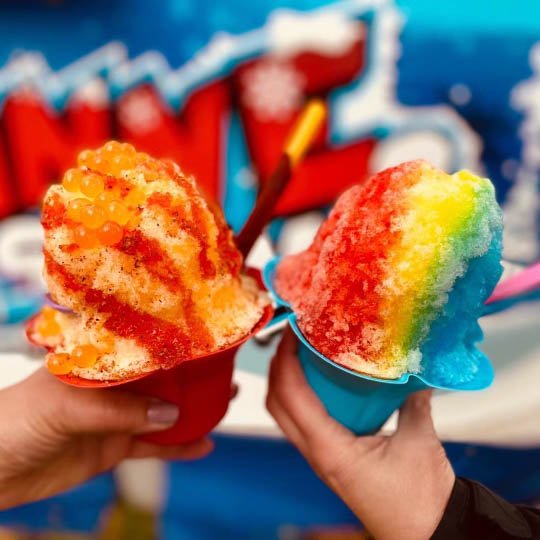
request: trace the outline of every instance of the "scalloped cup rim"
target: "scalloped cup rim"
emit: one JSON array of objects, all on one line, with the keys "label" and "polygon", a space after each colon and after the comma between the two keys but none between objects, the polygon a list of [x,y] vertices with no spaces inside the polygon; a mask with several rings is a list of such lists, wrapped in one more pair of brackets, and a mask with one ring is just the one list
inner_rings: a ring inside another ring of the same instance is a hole
[{"label": "scalloped cup rim", "polygon": [[484,389],[490,386],[494,377],[494,371],[492,365],[486,357],[482,357],[478,370],[472,380],[464,383],[453,385],[443,385],[429,380],[419,373],[407,372],[397,379],[385,379],[357,372],[345,367],[334,361],[328,358],[316,349],[306,338],[301,331],[297,324],[297,317],[290,304],[280,297],[274,286],[275,269],[283,256],[276,256],[269,261],[265,266],[262,273],[262,278],[265,286],[272,296],[278,306],[285,307],[291,311],[287,317],[290,325],[301,344],[322,360],[342,372],[352,376],[370,381],[381,383],[399,385],[403,385],[408,383],[411,377],[417,378],[428,388],[443,390],[475,391]]}]

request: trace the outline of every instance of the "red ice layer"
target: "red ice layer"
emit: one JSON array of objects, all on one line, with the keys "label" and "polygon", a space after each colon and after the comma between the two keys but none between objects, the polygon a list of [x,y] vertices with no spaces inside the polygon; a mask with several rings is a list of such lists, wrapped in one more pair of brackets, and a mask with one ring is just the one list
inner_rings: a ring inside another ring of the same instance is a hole
[{"label": "red ice layer", "polygon": [[339,198],[329,216],[319,230],[312,245],[305,252],[286,257],[278,266],[276,283],[279,294],[291,304],[298,317],[299,326],[310,342],[321,352],[332,359],[340,354],[353,351],[368,360],[376,358],[376,351],[370,348],[370,341],[362,338],[362,330],[370,323],[378,327],[383,326],[379,311],[382,298],[378,286],[387,276],[387,256],[393,245],[398,242],[401,234],[393,225],[404,210],[404,192],[416,182],[420,162],[410,162],[383,171],[362,184],[352,187]]}]

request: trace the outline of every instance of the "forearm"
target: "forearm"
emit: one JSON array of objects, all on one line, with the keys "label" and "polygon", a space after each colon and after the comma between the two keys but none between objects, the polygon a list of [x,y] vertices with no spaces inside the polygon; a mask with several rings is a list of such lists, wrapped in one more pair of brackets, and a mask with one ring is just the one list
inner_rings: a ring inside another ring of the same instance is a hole
[{"label": "forearm", "polygon": [[[26,502],[33,499],[36,482],[32,482],[28,480],[32,473],[40,465],[39,454],[47,446],[47,442],[39,434],[39,422],[33,414],[29,414],[29,398],[20,383],[14,386],[0,390],[0,510]],[[42,402],[36,401],[33,406],[43,407]]]}]

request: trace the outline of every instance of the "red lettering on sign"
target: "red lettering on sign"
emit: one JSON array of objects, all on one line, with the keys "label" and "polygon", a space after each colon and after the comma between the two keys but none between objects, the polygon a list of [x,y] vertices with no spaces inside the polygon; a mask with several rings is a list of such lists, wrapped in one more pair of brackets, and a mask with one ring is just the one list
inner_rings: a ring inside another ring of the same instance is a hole
[{"label": "red lettering on sign", "polygon": [[0,219],[16,211],[18,204],[16,196],[16,187],[8,170],[7,151],[3,135],[0,132]]},{"label": "red lettering on sign", "polygon": [[29,91],[25,91],[11,96],[6,102],[3,115],[13,171],[17,179],[19,204],[25,208],[39,204],[49,184],[59,179],[64,171],[75,163],[77,153],[83,148],[98,146],[110,134],[110,122],[108,112],[103,109],[97,109],[77,104],[68,107],[62,116],[57,115],[38,95]]},{"label": "red lettering on sign", "polygon": [[219,199],[224,182],[222,165],[224,148],[226,120],[230,106],[229,88],[224,82],[216,82],[196,91],[188,100],[180,113],[175,113],[165,105],[154,88],[147,86],[140,87],[124,95],[119,101],[117,114],[120,138],[129,141],[136,147],[158,157],[167,157],[180,164],[185,173],[193,174],[208,193]]}]

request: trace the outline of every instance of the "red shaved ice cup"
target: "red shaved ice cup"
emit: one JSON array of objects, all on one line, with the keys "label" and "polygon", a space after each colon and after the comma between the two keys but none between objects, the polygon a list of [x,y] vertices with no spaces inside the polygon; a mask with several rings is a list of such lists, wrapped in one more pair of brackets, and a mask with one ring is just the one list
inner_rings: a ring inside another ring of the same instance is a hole
[{"label": "red shaved ice cup", "polygon": [[267,306],[261,318],[248,334],[233,344],[214,353],[185,360],[176,366],[169,369],[159,369],[126,379],[111,381],[92,380],[70,375],[54,375],[63,383],[82,389],[117,388],[176,404],[179,410],[178,421],[169,429],[138,436],[142,440],[161,445],[177,445],[197,441],[213,430],[226,414],[230,400],[235,357],[240,346],[251,338],[268,324],[273,315],[273,307]]},{"label": "red shaved ice cup", "polygon": [[480,390],[490,386],[494,377],[494,371],[488,359],[482,354],[479,358],[479,364],[472,378],[460,384],[441,384],[422,373],[406,373],[397,379],[382,379],[359,373],[346,368],[326,357],[310,344],[297,325],[297,318],[290,305],[277,294],[274,284],[276,268],[281,258],[277,257],[269,262],[263,271],[263,281],[278,305],[289,309],[288,322],[299,341],[298,356],[307,381],[319,398],[331,416],[356,434],[363,435],[377,432],[395,410],[399,409],[409,395],[422,389],[458,390],[467,391]]}]

